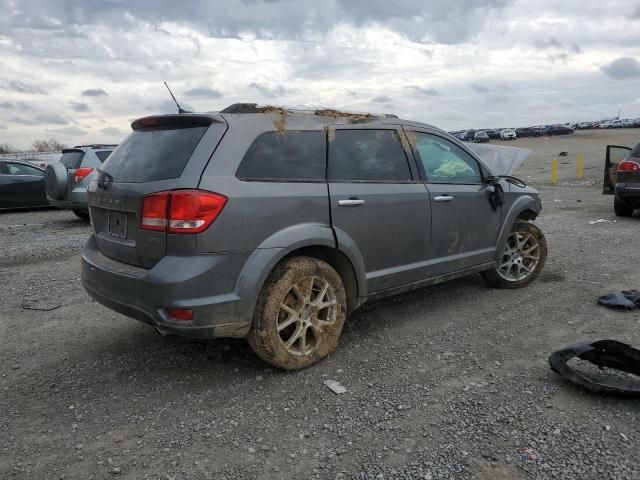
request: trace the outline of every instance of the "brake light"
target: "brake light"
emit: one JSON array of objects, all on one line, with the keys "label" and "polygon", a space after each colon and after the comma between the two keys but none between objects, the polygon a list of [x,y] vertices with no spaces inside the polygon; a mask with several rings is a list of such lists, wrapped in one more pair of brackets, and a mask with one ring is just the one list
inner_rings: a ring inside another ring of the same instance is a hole
[{"label": "brake light", "polygon": [[187,234],[199,233],[207,229],[222,211],[227,201],[227,197],[219,194],[201,190],[175,190],[147,195],[143,199],[141,222],[140,229],[147,230],[165,231],[170,233]]},{"label": "brake light", "polygon": [[160,192],[143,197],[141,221],[141,229],[147,230],[166,231],[170,192]]},{"label": "brake light", "polygon": [[85,167],[81,168],[79,168],[75,170],[74,175],[74,182],[77,183],[81,181],[83,179],[93,171],[93,168]]},{"label": "brake light", "polygon": [[193,309],[175,308],[167,308],[167,312],[170,317],[175,320],[188,321],[193,320]]},{"label": "brake light", "polygon": [[618,172],[639,171],[640,171],[640,163],[633,161],[629,160],[625,160],[625,161],[620,162],[617,169]]}]

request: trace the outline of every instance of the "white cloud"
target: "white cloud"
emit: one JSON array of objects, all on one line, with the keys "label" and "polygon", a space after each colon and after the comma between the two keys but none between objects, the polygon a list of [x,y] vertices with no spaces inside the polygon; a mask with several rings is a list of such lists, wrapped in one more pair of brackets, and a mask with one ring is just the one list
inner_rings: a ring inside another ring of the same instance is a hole
[{"label": "white cloud", "polygon": [[181,2],[141,0],[122,8],[122,2],[90,0],[37,0],[27,3],[0,0],[0,47],[4,53],[0,65],[0,111],[4,126],[0,139],[25,147],[41,135],[43,126],[66,125],[56,129],[62,142],[75,143],[73,128],[86,132],[81,141],[117,141],[129,131],[132,117],[177,110],[161,81],[167,81],[183,108],[204,111],[217,110],[235,102],[251,102],[319,106],[392,113],[446,128],[491,127],[495,121],[513,126],[611,117],[620,107],[627,116],[640,116],[640,106],[637,102],[640,78],[632,74],[640,55],[640,30],[633,14],[638,6],[634,0],[620,0],[603,6],[578,0],[528,2],[524,0],[437,0],[433,2],[368,0],[330,0],[321,3],[308,0],[230,0],[226,2]]}]

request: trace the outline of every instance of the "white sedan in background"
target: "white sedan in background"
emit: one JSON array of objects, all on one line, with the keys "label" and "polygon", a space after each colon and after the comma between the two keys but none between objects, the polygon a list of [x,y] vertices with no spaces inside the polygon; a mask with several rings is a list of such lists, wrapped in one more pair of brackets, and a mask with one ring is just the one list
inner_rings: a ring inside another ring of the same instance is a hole
[{"label": "white sedan in background", "polygon": [[502,140],[515,140],[517,137],[516,133],[514,129],[504,129],[500,131],[500,136]]}]

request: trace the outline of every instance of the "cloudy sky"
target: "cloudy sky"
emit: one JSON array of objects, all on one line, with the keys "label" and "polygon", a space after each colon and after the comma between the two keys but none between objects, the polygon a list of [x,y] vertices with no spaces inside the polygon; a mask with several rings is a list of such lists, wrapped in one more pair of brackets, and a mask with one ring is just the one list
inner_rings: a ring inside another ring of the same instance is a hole
[{"label": "cloudy sky", "polygon": [[336,107],[349,110],[394,113],[449,129],[472,127],[511,126],[608,118],[620,111],[622,117],[640,117],[640,5],[637,0],[393,0],[137,0],[0,0],[0,142],[26,149],[35,138],[55,137],[66,143],[116,142],[129,132],[132,119],[154,113],[170,113],[176,110],[161,81],[167,81],[185,108],[201,111],[217,110],[236,102]]}]

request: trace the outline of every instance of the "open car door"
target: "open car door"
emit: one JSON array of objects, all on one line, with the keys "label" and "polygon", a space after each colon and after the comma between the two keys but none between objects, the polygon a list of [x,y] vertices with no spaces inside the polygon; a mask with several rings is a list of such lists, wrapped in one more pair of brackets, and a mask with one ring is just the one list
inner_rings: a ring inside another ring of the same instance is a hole
[{"label": "open car door", "polygon": [[603,194],[615,194],[615,189],[618,164],[628,156],[632,149],[628,147],[611,145],[607,145],[603,185]]}]

